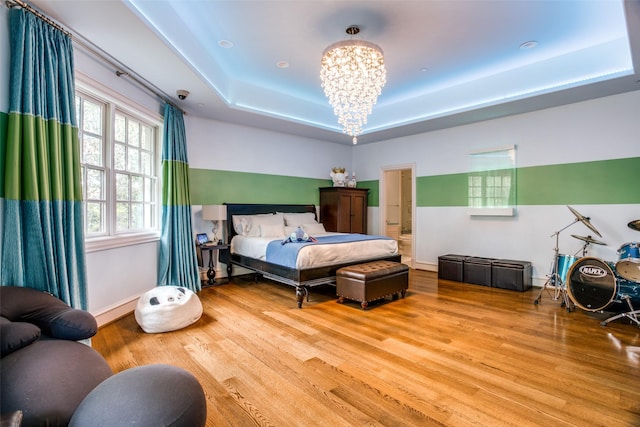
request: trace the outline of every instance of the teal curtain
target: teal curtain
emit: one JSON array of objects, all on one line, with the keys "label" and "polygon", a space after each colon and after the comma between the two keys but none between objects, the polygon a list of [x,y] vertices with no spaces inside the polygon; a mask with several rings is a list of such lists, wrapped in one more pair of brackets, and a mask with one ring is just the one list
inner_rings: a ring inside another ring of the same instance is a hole
[{"label": "teal curtain", "polygon": [[164,130],[162,154],[162,171],[163,175],[162,194],[162,210],[161,233],[158,269],[158,286],[169,285],[185,287],[196,292],[201,290],[197,261],[197,256],[192,232],[191,209],[188,174],[189,170],[186,149],[186,139],[183,114],[179,109],[167,103],[164,112]]},{"label": "teal curtain", "polygon": [[47,291],[75,308],[87,309],[82,204],[81,176],[78,134],[74,102],[75,91],[72,41],[70,37],[22,8],[9,10],[10,28],[10,94],[7,136],[2,142],[4,185],[4,223],[0,283],[4,286],[21,286]]}]

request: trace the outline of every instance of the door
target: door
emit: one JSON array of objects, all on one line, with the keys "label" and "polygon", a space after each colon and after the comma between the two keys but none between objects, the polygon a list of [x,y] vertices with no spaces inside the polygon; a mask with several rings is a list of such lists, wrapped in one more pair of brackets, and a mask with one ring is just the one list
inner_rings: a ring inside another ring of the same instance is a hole
[{"label": "door", "polygon": [[415,246],[416,236],[414,213],[415,215],[415,164],[406,164],[408,165],[391,166],[382,169],[380,188],[381,188],[380,201],[380,227],[381,233],[392,237],[398,241],[399,251],[402,256],[402,262],[413,268],[415,256]]}]

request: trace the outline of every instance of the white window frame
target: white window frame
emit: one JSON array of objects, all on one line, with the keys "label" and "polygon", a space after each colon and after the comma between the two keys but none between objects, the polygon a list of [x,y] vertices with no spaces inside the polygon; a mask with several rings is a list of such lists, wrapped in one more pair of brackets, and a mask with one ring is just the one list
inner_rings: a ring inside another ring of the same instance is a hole
[{"label": "white window frame", "polygon": [[[510,189],[513,193],[513,204],[504,203],[499,206],[484,206],[480,207],[472,206],[470,193],[468,195],[469,205],[468,212],[470,216],[515,216],[516,212],[516,190],[517,186],[516,177],[516,145],[506,146],[476,151],[469,154],[470,166],[468,189],[469,193],[472,189],[471,180],[475,172],[483,172],[488,175],[486,178],[490,177],[500,179],[505,175],[505,170],[510,170]],[[502,161],[493,161],[483,162],[483,157],[489,155],[490,158],[492,153],[497,153],[496,158],[503,157],[501,158],[510,159],[510,163],[507,167]],[[482,193],[483,205],[488,197],[487,193],[488,185],[485,180],[482,184]],[[507,196],[507,201],[509,200],[509,196]],[[495,174],[491,175],[494,170]]]},{"label": "white window frame", "polygon": [[[104,234],[85,238],[85,249],[87,253],[160,240],[160,229],[162,205],[162,197],[161,190],[162,182],[161,157],[163,122],[163,118],[160,114],[155,113],[83,74],[76,73],[76,91],[106,104],[107,105],[105,129],[105,145],[109,146],[105,151],[105,168],[107,172],[106,178],[110,182],[106,185],[108,193],[106,210],[111,211],[106,214],[107,228]],[[155,210],[156,228],[127,232],[116,232],[115,203],[115,174],[112,157],[113,149],[113,123],[116,111],[128,115],[154,126],[155,130],[155,173],[157,181],[155,198],[156,202]]]}]

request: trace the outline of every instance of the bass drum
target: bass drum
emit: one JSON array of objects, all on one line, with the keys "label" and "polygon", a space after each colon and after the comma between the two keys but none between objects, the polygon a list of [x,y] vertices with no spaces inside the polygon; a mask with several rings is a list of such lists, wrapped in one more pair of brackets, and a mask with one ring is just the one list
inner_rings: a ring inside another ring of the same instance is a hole
[{"label": "bass drum", "polygon": [[587,311],[599,311],[603,310],[613,303],[618,293],[618,282],[612,269],[608,264],[596,258],[590,257],[585,257],[580,259],[572,265],[569,271],[566,289],[568,295],[575,305]]}]

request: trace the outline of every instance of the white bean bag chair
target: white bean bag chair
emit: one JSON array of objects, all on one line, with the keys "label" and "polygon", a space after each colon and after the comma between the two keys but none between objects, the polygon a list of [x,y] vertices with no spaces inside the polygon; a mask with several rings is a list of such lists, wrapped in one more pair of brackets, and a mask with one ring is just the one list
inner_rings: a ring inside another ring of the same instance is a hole
[{"label": "white bean bag chair", "polygon": [[172,331],[180,329],[190,325],[197,321],[202,315],[203,309],[202,305],[197,295],[192,291],[183,287],[171,286],[159,286],[147,292],[139,298],[135,311],[135,318],[137,322],[144,331],[148,333],[158,333]]}]

